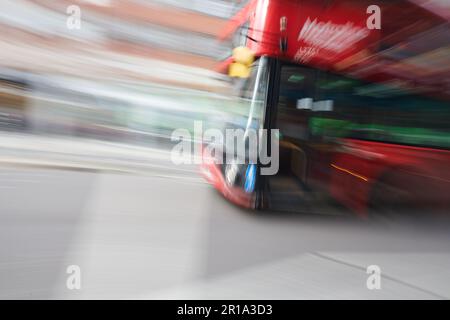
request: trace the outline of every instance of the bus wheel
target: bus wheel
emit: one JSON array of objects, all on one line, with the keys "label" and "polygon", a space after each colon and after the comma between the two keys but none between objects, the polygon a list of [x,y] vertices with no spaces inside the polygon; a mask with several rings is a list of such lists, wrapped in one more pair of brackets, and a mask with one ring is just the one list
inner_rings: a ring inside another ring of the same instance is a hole
[{"label": "bus wheel", "polygon": [[390,174],[386,175],[377,182],[374,186],[371,193],[369,203],[369,214],[370,218],[374,218],[376,220],[396,220],[396,218],[410,217],[415,209],[415,201],[414,196],[410,190],[409,186],[413,186],[412,181],[407,181],[410,180],[407,176],[393,172],[390,172]]}]

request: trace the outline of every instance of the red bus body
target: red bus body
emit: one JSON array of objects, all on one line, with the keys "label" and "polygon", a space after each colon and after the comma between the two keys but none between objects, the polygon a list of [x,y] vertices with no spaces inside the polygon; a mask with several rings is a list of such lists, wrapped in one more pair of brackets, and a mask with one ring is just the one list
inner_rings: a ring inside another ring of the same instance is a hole
[{"label": "red bus body", "polygon": [[[385,46],[409,48],[408,40],[420,31],[429,30],[449,23],[444,18],[410,1],[374,1],[356,0],[332,1],[310,0],[251,0],[249,4],[231,20],[221,36],[222,40],[227,38],[241,26],[246,23],[248,41],[246,45],[258,56],[267,56],[320,69],[355,75],[368,81],[376,82],[399,80],[407,84],[414,80],[414,86],[426,85],[430,93],[440,95],[442,77],[448,77],[450,69],[431,66],[427,69],[410,63],[405,59],[393,59],[381,53]],[[443,210],[450,208],[450,150],[443,149],[395,144],[344,138],[337,150],[323,157],[321,163],[316,166],[328,167],[327,171],[310,169],[311,179],[321,180],[328,188],[329,194],[339,202],[361,215],[366,214],[372,191],[377,182],[384,177],[402,172],[397,185],[413,183],[420,186],[417,190],[417,198],[422,202],[430,198],[436,206],[442,206]],[[207,175],[209,180],[229,199],[235,203],[247,207],[251,206],[251,199],[241,190],[233,190],[226,187],[220,172],[213,168]],[[366,10],[370,4],[377,4],[381,9],[382,29],[368,29],[367,20],[370,15]],[[450,65],[450,58],[448,53],[444,58]]]},{"label": "red bus body", "polygon": [[[408,189],[408,183],[416,184],[420,183],[420,188],[417,189],[417,195],[418,205],[422,205],[424,201],[432,202],[436,209],[446,210],[450,204],[448,193],[450,186],[450,151],[437,149],[416,147],[367,141],[346,139],[343,143],[344,148],[348,149],[335,154],[330,165],[332,169],[330,177],[330,192],[333,197],[358,213],[366,214],[371,192],[375,184],[379,181],[381,177],[390,175],[394,172],[402,171],[401,179],[397,183]],[[404,180],[407,175],[413,180]],[[430,194],[424,194],[429,190]]]}]

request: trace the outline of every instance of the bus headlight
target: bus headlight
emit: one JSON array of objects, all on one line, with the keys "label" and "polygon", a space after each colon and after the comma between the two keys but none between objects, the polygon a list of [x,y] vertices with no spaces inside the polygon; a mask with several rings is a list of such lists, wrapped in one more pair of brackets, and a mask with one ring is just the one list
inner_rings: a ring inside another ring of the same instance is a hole
[{"label": "bus headlight", "polygon": [[239,167],[237,163],[233,159],[232,163],[226,165],[225,172],[225,179],[228,185],[232,186],[235,182],[239,171]]}]

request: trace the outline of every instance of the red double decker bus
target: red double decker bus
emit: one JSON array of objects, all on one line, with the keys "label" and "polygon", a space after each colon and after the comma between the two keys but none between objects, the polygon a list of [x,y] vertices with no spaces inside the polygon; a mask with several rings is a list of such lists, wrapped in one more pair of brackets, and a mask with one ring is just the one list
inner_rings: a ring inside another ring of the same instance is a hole
[{"label": "red double decker bus", "polygon": [[[250,164],[204,164],[202,170],[207,179],[227,198],[237,204],[248,208],[295,211],[329,211],[345,208],[362,215],[376,213],[426,211],[450,212],[450,33],[448,5],[438,2],[443,8],[433,7],[432,2],[399,0],[387,1],[345,0],[252,0],[230,22],[220,38],[232,38],[233,45],[247,48],[252,55],[252,59],[231,57],[220,66],[224,71],[230,69],[230,74],[235,77],[236,105],[239,110],[229,124],[239,126],[279,130],[276,137],[279,144],[279,171],[274,175],[261,175],[262,163]],[[229,113],[235,112],[231,105]]]}]

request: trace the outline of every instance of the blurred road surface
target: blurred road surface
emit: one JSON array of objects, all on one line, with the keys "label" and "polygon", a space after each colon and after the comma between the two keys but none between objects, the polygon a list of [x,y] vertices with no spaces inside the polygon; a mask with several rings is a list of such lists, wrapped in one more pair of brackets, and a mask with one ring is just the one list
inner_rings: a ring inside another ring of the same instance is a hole
[{"label": "blurred road surface", "polygon": [[[449,222],[423,221],[384,224],[337,216],[321,216],[247,212],[228,203],[200,178],[195,169],[175,167],[167,160],[157,158],[156,162],[172,169],[141,170],[133,172],[80,168],[4,164],[0,166],[0,298],[68,298],[73,299],[88,298],[167,298],[300,299],[304,298],[433,299],[450,298],[450,246]],[[368,290],[366,267],[377,264],[382,270],[381,290]],[[66,286],[68,265],[78,265],[81,269],[81,290],[69,290]]]}]

